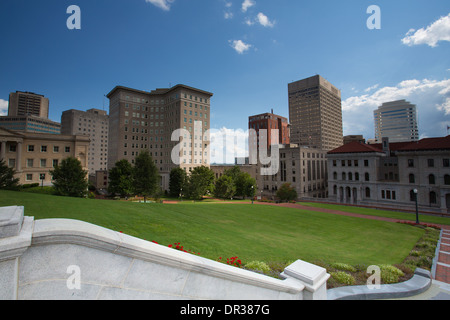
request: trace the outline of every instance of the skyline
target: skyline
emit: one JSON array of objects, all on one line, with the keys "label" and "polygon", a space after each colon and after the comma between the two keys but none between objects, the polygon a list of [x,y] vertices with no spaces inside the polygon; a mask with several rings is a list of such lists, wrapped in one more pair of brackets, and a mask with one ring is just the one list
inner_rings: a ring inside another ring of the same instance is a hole
[{"label": "skyline", "polygon": [[[375,138],[373,111],[385,102],[404,99],[418,106],[420,138],[447,135],[447,127],[450,123],[450,5],[444,1],[355,1],[326,1],[310,3],[290,0],[271,1],[257,0],[199,0],[194,2],[182,0],[85,1],[48,1],[38,4],[31,1],[5,0],[0,5],[0,33],[4,48],[0,54],[0,67],[4,76],[0,78],[0,114],[6,114],[9,92],[29,91],[41,94],[50,99],[50,119],[59,122],[63,111],[71,109],[86,110],[93,108],[109,110],[109,101],[103,96],[119,85],[145,91],[172,86],[180,83],[214,93],[211,103],[211,129],[248,130],[248,116],[270,112],[289,118],[287,84],[319,74],[341,90],[344,135],[362,134],[366,139]],[[81,11],[81,30],[69,30],[65,24],[70,16],[65,10],[72,4],[79,6]],[[378,5],[381,12],[381,29],[369,29],[366,22],[371,16],[366,10],[373,4]]]}]

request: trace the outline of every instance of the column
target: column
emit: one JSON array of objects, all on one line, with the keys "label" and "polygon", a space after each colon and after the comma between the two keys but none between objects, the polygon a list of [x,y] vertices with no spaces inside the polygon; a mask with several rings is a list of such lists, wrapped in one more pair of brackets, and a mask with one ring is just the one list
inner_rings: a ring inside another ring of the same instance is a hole
[{"label": "column", "polygon": [[1,144],[0,155],[0,160],[5,160],[6,162],[6,141],[1,141],[0,144]]},{"label": "column", "polygon": [[21,167],[22,147],[22,142],[18,142],[17,144],[16,153],[16,170],[17,172],[21,172],[22,171],[21,169],[22,165]]}]

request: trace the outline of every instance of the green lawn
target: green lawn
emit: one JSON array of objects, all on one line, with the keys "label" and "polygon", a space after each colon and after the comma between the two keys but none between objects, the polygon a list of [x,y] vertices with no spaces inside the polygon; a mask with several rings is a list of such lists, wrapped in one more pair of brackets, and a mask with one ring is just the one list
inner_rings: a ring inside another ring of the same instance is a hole
[{"label": "green lawn", "polygon": [[66,218],[82,220],[147,240],[153,240],[163,245],[179,242],[186,248],[200,253],[202,257],[213,259],[237,256],[245,263],[253,260],[283,263],[300,259],[312,262],[320,260],[330,262],[339,262],[351,264],[394,264],[401,263],[424,233],[423,229],[401,224],[387,222],[264,205],[204,203],[188,204],[148,204],[119,201],[81,199],[1,190],[0,195],[0,206],[20,205],[25,207],[25,215],[32,216],[36,219],[57,218]]},{"label": "green lawn", "polygon": [[[392,218],[402,220],[415,221],[416,217],[415,213],[391,211],[378,209],[360,207],[352,206],[339,205],[333,204],[319,203],[297,202],[301,205],[335,210],[348,212],[375,216]],[[419,221],[424,223],[439,224],[446,225],[450,225],[450,217],[444,217],[435,215],[425,214],[420,214],[419,210]]]}]

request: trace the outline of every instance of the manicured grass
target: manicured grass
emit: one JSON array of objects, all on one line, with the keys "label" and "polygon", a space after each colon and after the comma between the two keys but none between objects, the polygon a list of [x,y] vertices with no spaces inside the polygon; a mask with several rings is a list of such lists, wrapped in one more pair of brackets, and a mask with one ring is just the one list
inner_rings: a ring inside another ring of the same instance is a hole
[{"label": "manicured grass", "polygon": [[422,229],[402,224],[365,219],[264,205],[203,203],[189,204],[146,204],[121,201],[81,199],[21,192],[0,191],[0,206],[20,205],[25,207],[25,215],[32,216],[36,219],[57,218],[78,219],[147,240],[153,240],[165,246],[179,241],[186,248],[199,253],[203,257],[215,260],[220,257],[227,258],[237,255],[243,262],[258,261],[287,263],[300,259],[312,262],[319,260],[352,264],[392,264],[401,263],[424,233]]},{"label": "manicured grass", "polygon": [[[416,217],[415,213],[403,212],[392,211],[360,207],[331,204],[323,203],[318,203],[298,202],[299,204],[312,207],[328,209],[348,212],[375,216],[392,218],[402,220],[415,221]],[[450,217],[446,217],[436,216],[428,214],[420,214],[419,210],[419,221],[425,223],[439,224],[446,225],[450,225]]]}]

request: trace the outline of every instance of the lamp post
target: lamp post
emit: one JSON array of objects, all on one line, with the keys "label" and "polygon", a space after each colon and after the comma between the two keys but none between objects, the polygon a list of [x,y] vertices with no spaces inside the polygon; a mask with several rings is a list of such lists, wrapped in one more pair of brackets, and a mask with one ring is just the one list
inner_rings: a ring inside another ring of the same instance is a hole
[{"label": "lamp post", "polygon": [[415,189],[413,191],[415,195],[415,199],[416,213],[416,224],[419,224],[419,220],[418,207],[418,191],[419,190]]},{"label": "lamp post", "polygon": [[251,194],[252,200],[251,201],[253,205],[254,198],[254,194],[253,191],[254,187],[252,184],[251,188],[252,190]]},{"label": "lamp post", "polygon": [[182,202],[182,187],[180,190],[180,202]]}]

